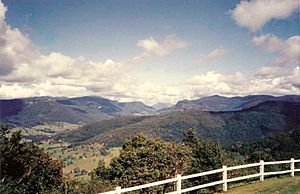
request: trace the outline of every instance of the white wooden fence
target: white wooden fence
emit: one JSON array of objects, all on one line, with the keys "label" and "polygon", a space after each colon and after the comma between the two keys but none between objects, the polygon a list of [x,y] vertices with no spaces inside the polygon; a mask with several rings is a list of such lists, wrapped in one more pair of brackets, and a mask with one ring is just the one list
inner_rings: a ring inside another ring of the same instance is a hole
[{"label": "white wooden fence", "polygon": [[[152,187],[169,183],[176,182],[176,191],[170,192],[166,194],[178,194],[196,190],[217,185],[223,184],[223,191],[227,191],[227,185],[229,182],[233,182],[258,177],[260,177],[260,181],[264,181],[264,177],[269,175],[284,174],[290,173],[291,176],[294,177],[296,172],[300,172],[300,169],[295,169],[295,163],[300,163],[300,159],[295,160],[294,157],[289,160],[281,161],[265,162],[262,160],[258,163],[247,164],[238,166],[228,167],[224,165],[223,168],[210,171],[184,176],[179,175],[181,174],[177,174],[175,178],[173,178],[161,181],[151,183],[132,187],[126,188],[121,189],[121,187],[116,187],[116,189],[112,191],[101,193],[102,194],[119,194],[143,189]],[[193,178],[210,175],[217,173],[222,173],[222,180],[217,181],[204,184],[187,188],[182,189],[181,181]],[[228,171],[236,170],[241,169],[249,168],[251,167],[259,167],[259,173],[238,177],[228,179],[227,176]],[[276,165],[279,164],[290,164],[290,170],[279,171],[271,172],[265,172],[263,168],[267,165]]]}]

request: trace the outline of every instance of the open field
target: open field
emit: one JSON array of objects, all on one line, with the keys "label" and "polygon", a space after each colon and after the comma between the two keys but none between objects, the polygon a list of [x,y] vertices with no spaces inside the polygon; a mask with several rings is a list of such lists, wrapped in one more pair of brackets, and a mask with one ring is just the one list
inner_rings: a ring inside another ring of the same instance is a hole
[{"label": "open field", "polygon": [[120,148],[112,148],[107,150],[100,144],[95,143],[95,144],[82,145],[73,147],[69,147],[68,148],[69,144],[64,142],[57,142],[53,143],[52,141],[44,141],[40,146],[45,149],[48,153],[50,153],[53,158],[57,158],[61,159],[64,163],[64,168],[63,170],[65,175],[80,177],[86,177],[93,169],[97,167],[99,160],[104,160],[107,165],[113,157],[118,156]]},{"label": "open field", "polygon": [[78,124],[74,124],[66,122],[50,122],[41,124],[31,127],[17,127],[12,130],[15,131],[21,130],[23,135],[28,136],[34,136],[38,135],[51,136],[57,133],[64,131],[70,131],[76,129],[82,125]]},{"label": "open field", "polygon": [[226,194],[278,194],[299,194],[300,192],[300,176],[296,176],[293,178],[285,176],[286,177],[278,177],[266,179],[262,182],[257,181],[241,186],[236,186],[235,184],[234,188],[229,188]]}]

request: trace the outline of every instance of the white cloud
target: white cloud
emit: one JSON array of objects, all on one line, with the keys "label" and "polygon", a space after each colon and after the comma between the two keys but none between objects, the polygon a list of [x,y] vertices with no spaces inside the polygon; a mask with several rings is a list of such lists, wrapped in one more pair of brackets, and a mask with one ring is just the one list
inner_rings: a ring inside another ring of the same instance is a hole
[{"label": "white cloud", "polygon": [[247,28],[253,32],[260,30],[267,22],[273,19],[284,19],[288,17],[295,11],[299,8],[299,0],[256,0],[246,1],[244,0],[237,4],[235,9],[231,13],[233,17],[239,25]]},{"label": "white cloud", "polygon": [[5,19],[5,14],[7,9],[0,0],[0,76],[8,75],[15,69],[16,69],[18,64],[24,63],[29,61],[34,56],[38,55],[38,51],[28,38],[21,33],[18,29],[13,29],[8,25],[6,24]]},{"label": "white cloud", "polygon": [[204,55],[201,55],[199,59],[200,62],[204,62],[213,60],[217,58],[219,58],[223,56],[224,56],[229,53],[229,50],[225,48],[222,46],[219,47],[214,49],[208,53]]},{"label": "white cloud", "polygon": [[142,40],[140,40],[138,41],[137,46],[138,46],[144,49],[145,51],[150,52],[156,52],[154,51],[159,50],[159,43],[151,37],[150,38]]},{"label": "white cloud", "polygon": [[169,54],[173,51],[177,49],[184,48],[188,46],[189,44],[188,42],[178,39],[174,36],[167,36],[166,39],[161,42],[158,42],[151,37],[150,38],[138,41],[137,45],[145,50],[144,54],[162,57],[167,55]]},{"label": "white cloud", "polygon": [[239,95],[244,94],[247,90],[248,92],[247,85],[247,81],[244,75],[240,72],[236,72],[232,74],[225,75],[218,73],[214,71],[210,71],[205,74],[201,75],[197,75],[192,78],[188,80],[188,86],[189,84],[192,89],[193,93],[194,96],[215,95],[213,94],[232,95]]},{"label": "white cloud", "polygon": [[145,51],[140,55],[139,55],[125,62],[128,64],[139,64],[143,63],[148,60],[159,57],[163,57],[178,49],[186,48],[189,44],[189,42],[178,39],[177,37],[172,35],[173,36],[167,36],[164,40],[159,42],[151,37],[147,39],[141,40],[138,41],[137,46],[142,48]]},{"label": "white cloud", "polygon": [[265,50],[269,52],[276,52],[281,50],[286,47],[285,42],[274,35],[270,34],[266,34],[266,35],[257,36],[253,37],[252,41],[255,45],[260,47]]},{"label": "white cloud", "polygon": [[[273,66],[268,66],[258,69],[254,77],[248,78],[240,72],[236,72],[232,74],[222,74],[214,71],[210,71],[203,74],[196,75],[185,81],[172,84],[144,82],[136,79],[130,73],[135,64],[141,64],[148,60],[156,58],[160,58],[170,54],[176,50],[187,47],[189,43],[174,36],[168,36],[164,40],[158,41],[151,37],[147,39],[138,41],[137,46],[143,49],[141,54],[124,62],[116,62],[111,59],[101,62],[88,60],[83,57],[74,58],[58,52],[44,53],[16,28],[14,29],[5,22],[5,15],[6,9],[0,1],[0,98],[12,98],[47,95],[52,96],[70,96],[97,95],[117,100],[129,101],[136,100],[141,100],[147,103],[152,104],[158,102],[175,102],[184,98],[189,99],[205,95],[219,94],[224,95],[242,95],[259,93],[282,94],[292,93],[296,94],[300,94],[300,74],[299,67],[295,67],[299,61],[299,36],[292,37],[287,40],[283,40],[273,35],[264,35],[253,38],[253,43],[267,52],[277,53],[278,57],[272,63]],[[229,51],[221,46],[211,51],[205,56],[206,60],[211,60],[223,56]],[[287,64],[289,68],[286,68],[282,66]],[[273,68],[276,63],[277,67]]]},{"label": "white cloud", "polygon": [[300,76],[299,71],[299,67],[294,67],[296,68],[290,69],[287,74],[287,72],[284,73],[284,75],[279,72],[277,72],[277,76],[268,77],[268,76],[254,78],[254,79],[250,80],[250,84],[249,91],[253,92],[254,93],[263,93],[279,95],[292,94],[300,94],[300,88],[298,84],[300,83],[299,76]]},{"label": "white cloud", "polygon": [[[141,82],[133,78],[130,74],[131,69],[133,68],[132,64],[139,64],[151,59],[168,55],[175,50],[188,46],[187,42],[179,39],[174,36],[169,36],[161,41],[157,41],[152,38],[141,40],[136,44],[143,49],[143,53],[123,63],[116,62],[111,59],[101,62],[97,62],[88,60],[83,57],[74,58],[58,52],[44,53],[16,28],[12,28],[5,22],[5,13],[7,9],[0,0],[0,98],[9,98],[48,95],[55,96],[70,96],[97,95],[119,100],[141,100],[155,102],[154,100],[161,98],[160,93],[165,88],[146,82]],[[169,94],[161,94],[167,99]]]},{"label": "white cloud", "polygon": [[191,87],[193,92],[193,96],[197,96],[212,95],[216,94],[229,95],[240,95],[247,91],[247,81],[244,75],[240,72],[236,72],[233,74],[227,75],[223,75],[214,71],[210,71],[205,74],[201,75],[197,75],[190,79],[187,84]]},{"label": "white cloud", "polygon": [[272,94],[300,94],[300,87],[298,87],[299,80],[300,46],[300,36],[293,36],[287,39],[288,40],[283,40],[275,36],[276,35],[267,34],[252,38],[252,42],[263,50],[269,52],[277,54],[276,58],[267,66],[260,67],[256,71],[255,76],[250,82],[250,91],[263,93],[261,92]]},{"label": "white cloud", "polygon": [[300,60],[300,36],[293,36],[288,39],[285,41],[275,36],[276,35],[266,34],[268,35],[263,35],[256,37],[253,38],[252,41],[255,45],[259,47],[268,52],[278,53],[278,57],[271,63],[274,65],[282,65],[280,66],[287,65],[292,65],[299,64]]},{"label": "white cloud", "polygon": [[277,95],[296,94],[300,95],[300,70],[299,66],[292,69],[285,69],[285,73],[281,73],[281,69],[266,69],[265,72],[267,76],[257,76],[248,78],[240,72],[236,72],[232,74],[222,74],[212,71],[210,71],[204,74],[197,75],[190,79],[185,83],[186,87],[183,93],[186,98],[198,98],[203,96],[219,94],[220,95],[232,96],[239,95],[267,94]]}]

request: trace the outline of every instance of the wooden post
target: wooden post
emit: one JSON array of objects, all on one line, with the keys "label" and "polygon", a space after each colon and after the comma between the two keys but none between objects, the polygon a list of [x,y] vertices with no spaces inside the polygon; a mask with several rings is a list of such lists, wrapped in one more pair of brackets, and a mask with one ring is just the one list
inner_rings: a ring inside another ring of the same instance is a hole
[{"label": "wooden post", "polygon": [[260,160],[260,181],[264,181],[264,161],[262,160]]},{"label": "wooden post", "polygon": [[177,194],[181,194],[181,174],[177,174],[176,176],[177,180],[177,186],[176,184]]},{"label": "wooden post", "polygon": [[121,194],[121,187],[119,186],[117,186],[115,190],[116,192],[116,194]]},{"label": "wooden post", "polygon": [[291,158],[291,162],[290,166],[291,170],[291,176],[294,177],[295,171],[295,165],[294,158]]},{"label": "wooden post", "polygon": [[227,191],[227,166],[225,165],[223,165],[223,182],[224,180],[223,187],[223,191]]}]

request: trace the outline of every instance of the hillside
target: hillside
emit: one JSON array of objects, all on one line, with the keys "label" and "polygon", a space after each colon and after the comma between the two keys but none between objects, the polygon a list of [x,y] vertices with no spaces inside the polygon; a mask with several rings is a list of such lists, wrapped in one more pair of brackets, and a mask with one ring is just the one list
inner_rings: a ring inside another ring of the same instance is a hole
[{"label": "hillside", "polygon": [[265,95],[252,95],[254,96],[236,97],[211,96],[193,100],[186,100],[180,101],[175,105],[158,103],[152,106],[148,106],[141,102],[136,101],[130,102],[120,102],[97,96],[86,96],[73,98],[59,97],[38,97],[4,100],[0,100],[0,122],[6,122],[17,126],[28,127],[51,122],[65,122],[75,124],[84,124],[126,115],[134,115],[138,116],[160,114],[181,111],[211,111],[215,112],[226,111],[233,111],[246,109],[257,105],[262,102],[273,101],[300,102],[300,96],[293,95],[277,97]]},{"label": "hillside", "polygon": [[296,102],[300,102],[300,96],[294,95],[281,96],[277,97],[272,96],[268,95],[253,95],[241,97],[227,97],[215,95],[213,96],[209,96],[194,100],[186,100],[180,101],[175,105],[169,108],[165,108],[159,112],[185,111],[189,110],[206,111],[216,111],[214,112],[223,111],[230,111],[246,109],[257,105],[263,102],[270,101],[277,101]]},{"label": "hillside", "polygon": [[[239,186],[233,185],[233,188],[229,187],[229,190],[225,193],[230,194],[241,194],[241,193],[245,194],[249,193],[254,194],[272,194],[276,193],[289,194],[294,194],[299,193],[300,189],[300,177],[295,176],[297,177],[290,178],[292,177],[282,177],[278,178],[278,177],[267,179],[265,181],[261,182],[255,181],[249,184],[243,185],[244,186]],[[223,193],[225,192],[220,192]]]},{"label": "hillside", "polygon": [[5,100],[0,100],[0,122],[7,122],[19,126],[32,126],[48,122],[58,122],[81,123],[88,123],[110,118],[121,115],[128,115],[137,114],[142,115],[155,113],[155,109],[140,102],[130,102],[122,103],[104,98],[95,96],[84,96],[86,97],[68,98],[42,97]]},{"label": "hillside", "polygon": [[[120,145],[126,139],[134,136],[139,133],[143,133],[149,136],[159,137],[167,141],[180,141],[186,129],[191,128],[195,128],[198,136],[204,139],[209,139],[221,142],[223,144],[228,145],[239,141],[244,142],[254,141],[275,133],[300,127],[300,103],[296,102],[264,102],[254,107],[238,111],[222,112],[185,111],[180,111],[146,117],[140,119],[132,118],[137,122],[133,122],[129,119],[123,118],[126,125],[115,125],[118,120],[109,120],[105,122],[101,121],[97,122],[92,125],[86,125],[75,131],[71,131],[59,137],[70,142],[75,143],[99,142],[111,145]],[[80,135],[80,139],[76,138],[72,138],[75,133]],[[109,122],[114,123],[113,126],[107,126]],[[86,131],[92,131],[91,134]]]},{"label": "hillside", "polygon": [[169,108],[173,106],[173,104],[169,103],[158,103],[151,105],[151,106],[157,110],[165,109]]}]

